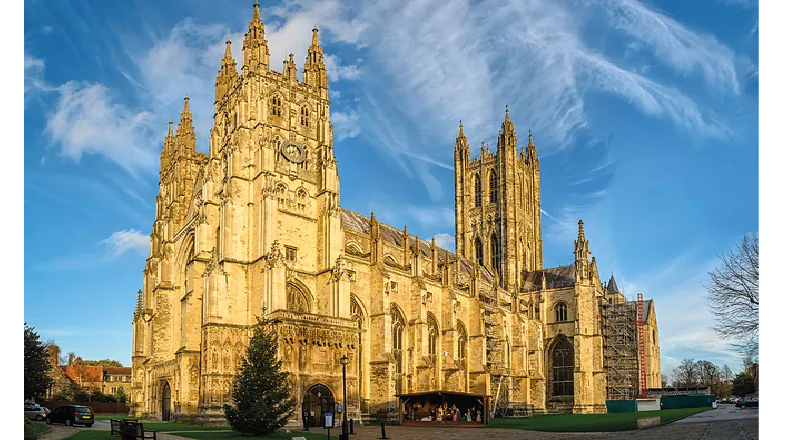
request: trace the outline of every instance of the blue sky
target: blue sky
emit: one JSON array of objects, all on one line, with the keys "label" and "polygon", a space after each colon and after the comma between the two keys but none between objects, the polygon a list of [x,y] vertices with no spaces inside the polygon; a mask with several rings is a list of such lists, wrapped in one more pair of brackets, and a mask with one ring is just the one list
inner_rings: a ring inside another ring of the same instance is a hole
[{"label": "blue sky", "polygon": [[[302,65],[314,25],[319,26],[332,88],[332,116],[344,207],[378,218],[453,248],[454,221],[452,152],[461,119],[474,154],[482,140],[494,148],[506,104],[523,145],[531,129],[541,157],[544,258],[547,267],[571,263],[578,219],[582,219],[603,281],[613,273],[627,296],[642,292],[656,300],[664,373],[685,356],[740,368],[741,362],[712,330],[702,285],[720,253],[738,243],[744,233],[759,231],[758,6],[753,0],[656,1],[610,0],[403,1],[299,1],[288,4],[261,2],[273,67],[279,68],[290,51]],[[184,94],[190,94],[199,149],[206,152],[212,115],[213,86],[226,38],[233,41],[233,54],[239,64],[242,39],[251,15],[251,1],[24,2],[25,88],[24,138],[25,320],[47,338],[86,358],[113,358],[130,365],[132,314],[146,256],[158,182],[158,155],[170,120],[178,120]]]}]

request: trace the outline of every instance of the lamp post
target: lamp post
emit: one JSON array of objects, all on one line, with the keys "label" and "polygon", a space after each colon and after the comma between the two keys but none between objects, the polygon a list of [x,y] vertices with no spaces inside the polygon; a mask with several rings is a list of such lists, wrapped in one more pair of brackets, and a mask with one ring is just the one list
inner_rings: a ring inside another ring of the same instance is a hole
[{"label": "lamp post", "polygon": [[342,367],[342,374],[343,396],[343,409],[342,428],[342,432],[340,436],[339,440],[348,440],[347,411],[346,373],[346,367],[350,360],[344,354],[340,360]]}]

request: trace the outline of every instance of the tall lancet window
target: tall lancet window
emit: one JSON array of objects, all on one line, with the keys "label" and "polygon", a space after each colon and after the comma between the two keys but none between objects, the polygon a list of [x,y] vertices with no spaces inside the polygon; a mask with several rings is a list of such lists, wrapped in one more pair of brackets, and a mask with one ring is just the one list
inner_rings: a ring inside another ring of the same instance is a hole
[{"label": "tall lancet window", "polygon": [[475,257],[477,264],[482,266],[483,264],[483,247],[480,238],[476,238],[474,243],[475,251]]},{"label": "tall lancet window", "polygon": [[499,192],[497,174],[495,170],[491,168],[490,172],[489,177],[490,203],[497,203],[498,197],[498,190]]},{"label": "tall lancet window", "polygon": [[475,190],[474,188],[475,196],[475,206],[480,208],[481,204],[482,188],[481,184],[481,180],[479,174],[476,174],[474,178],[474,182]]},{"label": "tall lancet window", "polygon": [[493,234],[491,238],[491,265],[496,274],[499,269],[499,243],[496,234]]}]

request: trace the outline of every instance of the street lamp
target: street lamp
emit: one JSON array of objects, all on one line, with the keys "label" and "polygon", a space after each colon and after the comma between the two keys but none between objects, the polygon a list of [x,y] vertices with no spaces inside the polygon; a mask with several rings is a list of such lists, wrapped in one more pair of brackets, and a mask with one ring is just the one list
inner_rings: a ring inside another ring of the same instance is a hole
[{"label": "street lamp", "polygon": [[340,364],[342,365],[342,374],[343,396],[343,408],[342,431],[339,440],[348,440],[349,438],[348,434],[347,417],[347,404],[346,381],[346,367],[350,360],[344,354],[340,360]]}]

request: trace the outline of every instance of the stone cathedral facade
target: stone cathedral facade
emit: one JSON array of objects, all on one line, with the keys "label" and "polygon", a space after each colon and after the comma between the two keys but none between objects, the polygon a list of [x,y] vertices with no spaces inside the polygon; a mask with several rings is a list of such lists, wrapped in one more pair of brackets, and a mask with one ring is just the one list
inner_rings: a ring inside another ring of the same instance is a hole
[{"label": "stone cathedral facade", "polygon": [[353,417],[393,411],[396,393],[442,390],[487,394],[506,402],[529,402],[542,411],[555,396],[576,413],[605,413],[605,372],[603,368],[599,304],[606,296],[581,221],[571,266],[543,269],[540,206],[540,169],[532,134],[521,149],[507,109],[494,153],[482,144],[479,157],[473,160],[462,125],[455,143],[456,252],[449,252],[402,229],[381,223],[375,214],[361,215],[340,207],[340,182],[334,150],[328,81],[317,29],[313,29],[301,80],[292,53],[280,72],[273,70],[264,28],[257,4],[244,40],[241,64],[237,66],[228,41],[215,84],[215,114],[208,154],[198,153],[188,97],[175,131],[170,122],[161,153],[160,184],[148,258],[133,320],[133,354],[132,413],[139,416],[206,424],[224,424],[222,405],[229,401],[234,374],[258,315],[278,319],[279,353],[297,404],[294,419],[306,412],[318,418],[324,405],[342,404],[342,354],[352,360],[347,369],[348,406]]}]

